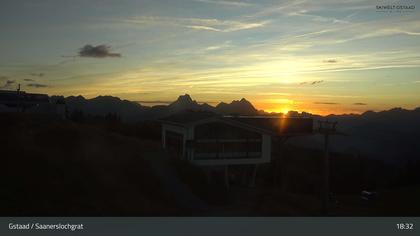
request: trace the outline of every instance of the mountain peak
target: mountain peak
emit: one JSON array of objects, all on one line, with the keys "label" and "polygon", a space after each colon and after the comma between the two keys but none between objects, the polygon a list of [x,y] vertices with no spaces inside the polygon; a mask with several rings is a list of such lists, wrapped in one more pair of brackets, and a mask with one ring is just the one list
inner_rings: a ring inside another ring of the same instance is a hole
[{"label": "mountain peak", "polygon": [[244,98],[243,98],[237,103],[243,104],[245,106],[252,106],[253,107],[252,103],[246,99]]},{"label": "mountain peak", "polygon": [[170,107],[176,110],[180,110],[195,109],[199,106],[197,102],[193,100],[192,99],[189,94],[184,94],[186,95],[180,95],[177,100],[170,104],[169,107]]},{"label": "mountain peak", "polygon": [[229,104],[222,102],[217,105],[216,108],[220,113],[225,114],[235,114],[250,115],[254,115],[258,113],[258,112],[250,102],[244,98],[240,99],[242,100],[235,100],[233,101]]},{"label": "mountain peak", "polygon": [[242,100],[233,100],[231,103],[231,105],[234,105],[248,107],[252,107],[253,109],[253,105],[250,103],[252,102],[250,102],[244,98],[240,99]]},{"label": "mountain peak", "polygon": [[185,95],[180,95],[176,101],[177,102],[189,103],[193,103],[193,101],[189,94],[183,94]]},{"label": "mountain peak", "polygon": [[84,101],[86,100],[83,96],[79,95],[77,96],[70,96],[66,98],[70,101]]},{"label": "mountain peak", "polygon": [[101,94],[100,96],[98,96],[89,100],[93,101],[97,101],[110,102],[118,102],[122,100],[118,97],[111,96],[107,95],[102,96]]}]

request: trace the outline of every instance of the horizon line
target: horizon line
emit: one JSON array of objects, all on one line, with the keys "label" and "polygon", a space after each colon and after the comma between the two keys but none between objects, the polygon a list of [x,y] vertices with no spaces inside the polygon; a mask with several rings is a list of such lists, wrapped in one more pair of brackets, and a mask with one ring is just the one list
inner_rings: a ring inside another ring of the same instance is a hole
[{"label": "horizon line", "polygon": [[[243,98],[237,100],[235,99],[229,102],[222,101],[216,102],[218,101],[198,101],[191,99],[200,105],[207,104],[213,107],[217,107],[209,104],[216,104],[225,103],[229,104],[235,101],[240,101],[243,99],[251,103],[251,104],[257,111],[262,112],[269,114],[283,114],[281,115],[287,114],[290,112],[306,113],[310,114],[324,117],[337,115],[361,115],[367,112],[375,112],[375,113],[388,111],[396,109],[400,109],[409,111],[413,111],[419,109],[420,109],[420,105],[415,107],[411,109],[400,106],[393,107],[388,109],[368,109],[362,112],[358,113],[351,112],[349,113],[330,113],[323,115],[315,113],[308,112],[303,110],[298,110],[290,109],[287,113],[281,112],[271,112],[267,110],[257,108],[253,102],[243,97]],[[177,99],[172,101],[166,100],[133,100],[127,99],[112,95],[98,95],[90,97],[91,96],[84,96],[80,94],[78,95],[71,95],[67,96],[61,95],[51,95],[47,93],[33,93],[34,94],[44,94],[50,97],[57,96],[66,98],[71,97],[78,97],[80,96],[87,100],[90,100],[99,97],[114,97],[119,99],[123,101],[124,100],[139,104],[139,105],[151,108],[155,106],[145,105],[142,104],[151,104],[155,103],[157,105],[163,105],[167,106],[176,101]],[[189,94],[186,93],[182,95],[178,95],[178,97],[187,95],[191,98],[193,97]],[[0,91],[15,91],[17,90],[0,89]],[[355,105],[355,103],[351,103],[353,104],[348,105]],[[26,92],[25,90],[20,92]],[[33,92],[29,92],[27,93],[31,93]]]}]

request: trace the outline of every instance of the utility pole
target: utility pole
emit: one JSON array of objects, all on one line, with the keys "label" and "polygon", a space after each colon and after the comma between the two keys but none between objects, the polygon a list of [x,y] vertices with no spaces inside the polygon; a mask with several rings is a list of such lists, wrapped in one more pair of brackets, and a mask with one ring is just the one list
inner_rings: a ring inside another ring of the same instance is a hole
[{"label": "utility pole", "polygon": [[323,186],[321,198],[322,200],[322,214],[324,215],[328,215],[328,208],[330,197],[330,188],[329,184],[330,180],[330,175],[329,152],[329,135],[337,133],[336,132],[336,128],[337,122],[331,122],[327,121],[319,121],[319,132],[324,135],[324,147],[323,170]]},{"label": "utility pole", "polygon": [[20,93],[21,87],[20,83],[18,84],[17,93],[17,100],[18,98],[17,105],[17,112],[21,112],[22,111],[21,106],[21,97]]}]

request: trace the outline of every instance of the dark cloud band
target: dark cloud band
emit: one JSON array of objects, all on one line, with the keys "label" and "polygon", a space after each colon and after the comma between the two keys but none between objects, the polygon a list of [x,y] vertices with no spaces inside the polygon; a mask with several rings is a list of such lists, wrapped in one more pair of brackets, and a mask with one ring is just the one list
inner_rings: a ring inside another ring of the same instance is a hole
[{"label": "dark cloud band", "polygon": [[110,52],[111,47],[107,45],[102,44],[102,45],[95,46],[88,44],[84,46],[79,50],[79,56],[82,57],[100,58],[113,57],[121,57],[121,54],[117,53],[114,53]]},{"label": "dark cloud band", "polygon": [[48,85],[36,83],[31,83],[26,85],[29,87],[40,88],[42,88],[48,87]]},{"label": "dark cloud band", "polygon": [[324,60],[324,63],[336,63],[339,61],[335,59],[327,59],[329,60]]}]

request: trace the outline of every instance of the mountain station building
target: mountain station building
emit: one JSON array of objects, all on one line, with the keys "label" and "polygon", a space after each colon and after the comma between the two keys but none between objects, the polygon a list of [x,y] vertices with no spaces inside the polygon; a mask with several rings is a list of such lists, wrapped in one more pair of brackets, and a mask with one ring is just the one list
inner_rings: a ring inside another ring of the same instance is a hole
[{"label": "mountain station building", "polygon": [[188,161],[198,166],[202,166],[208,169],[210,167],[225,167],[226,171],[228,166],[239,165],[253,165],[256,173],[256,165],[271,162],[272,141],[276,138],[287,138],[295,136],[307,135],[313,133],[313,120],[310,118],[299,118],[264,116],[220,116],[197,112],[189,112],[181,114],[174,115],[162,120],[162,144],[163,148],[168,150],[172,157]]}]

